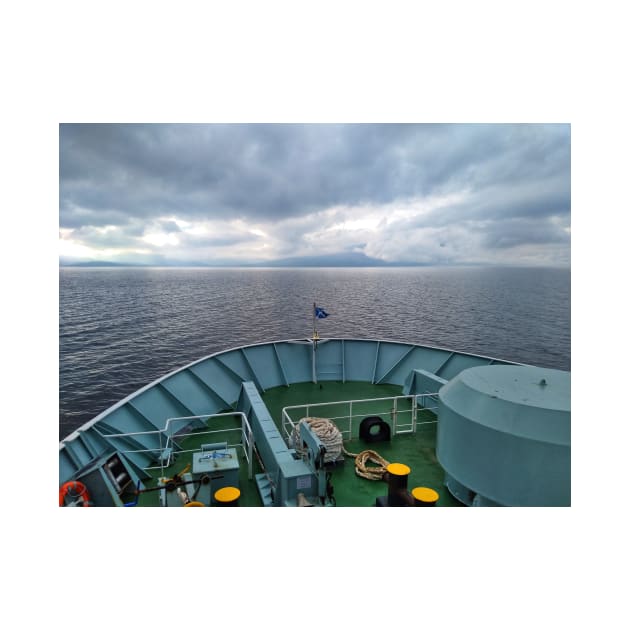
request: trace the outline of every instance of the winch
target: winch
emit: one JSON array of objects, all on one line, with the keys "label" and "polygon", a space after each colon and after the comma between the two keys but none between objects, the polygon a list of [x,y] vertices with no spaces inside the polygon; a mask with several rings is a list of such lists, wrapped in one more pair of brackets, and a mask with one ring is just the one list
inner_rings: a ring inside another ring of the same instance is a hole
[{"label": "winch", "polygon": [[[311,424],[306,420],[299,423],[298,428],[300,440],[300,444],[296,446],[296,451],[300,453],[303,460],[315,476],[317,480],[317,495],[321,505],[336,505],[334,494],[334,489],[331,483],[331,476],[330,469],[344,460],[340,453],[335,457],[336,453],[330,453],[327,447]],[[298,496],[298,503],[304,505],[305,495],[301,492],[302,496]]]}]

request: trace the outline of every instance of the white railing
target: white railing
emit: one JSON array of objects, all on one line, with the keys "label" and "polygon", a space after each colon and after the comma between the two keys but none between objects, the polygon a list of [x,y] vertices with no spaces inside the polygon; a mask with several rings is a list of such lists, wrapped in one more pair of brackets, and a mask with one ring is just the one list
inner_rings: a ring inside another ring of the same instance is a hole
[{"label": "white railing", "polygon": [[[360,399],[288,406],[282,409],[282,431],[288,443],[297,424],[291,417],[288,411],[304,410],[304,414],[297,414],[303,417],[311,417],[311,410],[316,409],[316,414],[321,412],[322,408],[334,406],[347,406],[347,412],[340,415],[332,416],[326,415],[327,419],[333,421],[346,440],[351,438],[353,434],[353,421],[357,418],[362,418],[372,415],[386,418],[389,416],[393,435],[408,434],[414,434],[418,426],[426,424],[435,424],[437,420],[424,421],[418,422],[418,410],[436,411],[436,407],[426,407],[422,404],[417,404],[420,398],[424,404],[426,397],[438,396],[436,394],[415,394],[380,398]],[[364,406],[368,403],[381,403],[391,401],[392,405],[389,411],[383,411],[381,404],[371,411],[357,410],[358,405]],[[410,405],[408,409],[402,408],[400,401],[409,401]],[[405,423],[407,413],[410,419]],[[404,416],[402,423],[400,416]]]},{"label": "white railing", "polygon": [[175,439],[176,434],[175,427],[179,422],[184,424],[177,429],[180,431],[197,419],[209,421],[217,418],[241,416],[241,427],[210,429],[203,431],[196,431],[195,436],[213,435],[218,433],[222,434],[236,432],[240,433],[240,442],[228,443],[228,447],[233,448],[241,447],[248,463],[248,478],[252,479],[253,464],[252,460],[254,440],[252,430],[246,416],[243,412],[227,412],[229,413],[207,414],[167,419],[163,429],[157,430],[111,434],[104,434],[94,427],[102,437],[107,439],[139,436],[146,435],[157,435],[159,439],[159,446],[150,448],[117,450],[122,453],[154,453],[159,449],[159,466],[148,467],[147,470],[161,469],[163,477],[165,465],[165,460],[170,463],[170,456],[164,457],[170,447],[172,454],[192,453],[198,451],[198,447],[191,449],[182,449]]}]

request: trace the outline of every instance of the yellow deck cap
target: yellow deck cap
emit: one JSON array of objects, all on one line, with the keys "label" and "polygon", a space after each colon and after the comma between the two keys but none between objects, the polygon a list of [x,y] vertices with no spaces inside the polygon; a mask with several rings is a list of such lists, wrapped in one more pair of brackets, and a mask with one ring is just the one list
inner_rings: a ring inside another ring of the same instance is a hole
[{"label": "yellow deck cap", "polygon": [[424,487],[416,487],[412,489],[412,496],[417,500],[426,503],[431,503],[436,502],[439,498],[439,494],[434,490],[430,488]]},{"label": "yellow deck cap", "polygon": [[399,476],[405,476],[410,474],[411,470],[407,465],[399,463],[392,463],[387,466],[387,471],[391,474]]},{"label": "yellow deck cap", "polygon": [[240,496],[240,489],[233,487],[227,486],[222,488],[221,488],[215,492],[214,496],[217,501],[223,503],[229,503],[237,500]]}]

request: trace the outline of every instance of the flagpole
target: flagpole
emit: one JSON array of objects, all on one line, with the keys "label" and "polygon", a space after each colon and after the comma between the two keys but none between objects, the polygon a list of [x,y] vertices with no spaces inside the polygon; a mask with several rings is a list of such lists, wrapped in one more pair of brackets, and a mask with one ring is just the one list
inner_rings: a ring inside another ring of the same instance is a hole
[{"label": "flagpole", "polygon": [[313,337],[312,342],[313,346],[312,351],[312,377],[313,383],[317,383],[316,364],[316,348],[317,340],[318,336],[316,330],[316,319],[315,315],[316,311],[316,304],[314,301],[312,315],[313,313]]}]

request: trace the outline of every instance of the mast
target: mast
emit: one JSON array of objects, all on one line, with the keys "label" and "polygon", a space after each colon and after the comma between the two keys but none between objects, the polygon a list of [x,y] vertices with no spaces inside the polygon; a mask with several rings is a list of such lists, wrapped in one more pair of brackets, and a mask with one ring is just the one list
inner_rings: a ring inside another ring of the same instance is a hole
[{"label": "mast", "polygon": [[319,338],[316,328],[316,304],[314,301],[312,314],[313,318],[313,325],[312,348],[312,379],[313,383],[317,383],[316,359],[317,341]]}]

